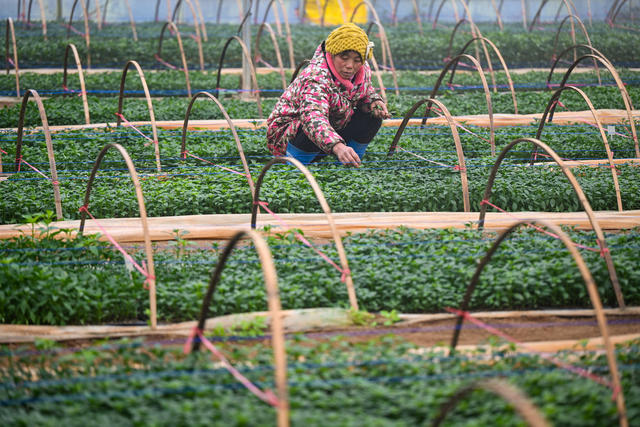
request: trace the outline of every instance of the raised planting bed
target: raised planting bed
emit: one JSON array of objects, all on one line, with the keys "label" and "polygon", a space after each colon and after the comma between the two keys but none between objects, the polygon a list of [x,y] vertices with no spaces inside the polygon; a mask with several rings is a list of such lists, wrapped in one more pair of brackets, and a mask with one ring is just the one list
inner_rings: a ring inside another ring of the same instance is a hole
[{"label": "raised planting bed", "polygon": [[[226,213],[250,213],[251,195],[246,178],[210,164],[243,171],[234,140],[228,131],[189,131],[186,149],[205,161],[189,157],[184,162],[180,158],[181,131],[159,131],[162,172],[158,175],[152,147],[133,129],[119,128],[54,133],[53,140],[64,218],[78,219],[92,165],[100,150],[108,143],[121,143],[129,152],[141,177],[148,216]],[[407,129],[400,140],[400,146],[422,158],[401,151],[388,159],[387,153],[396,129],[383,128],[371,145],[360,169],[345,168],[328,160],[309,166],[334,212],[420,211],[463,211],[463,199],[459,171],[454,169],[457,159],[449,127],[412,128]],[[578,211],[582,209],[567,179],[556,166],[526,166],[532,157],[533,145],[522,143],[508,155],[498,173],[493,189],[493,203],[509,211]],[[91,190],[90,210],[95,217],[137,217],[139,212],[131,181],[121,156],[111,149],[107,154]],[[2,182],[3,197],[0,201],[0,224],[21,223],[22,216],[55,209],[51,181],[23,164],[19,173]],[[267,174],[260,196],[276,212],[321,212],[320,207],[312,191],[299,171],[289,166],[278,165]],[[607,156],[597,129],[586,125],[545,127],[542,137],[564,159],[601,159]],[[473,127],[473,132],[486,140],[465,133],[461,135],[466,161],[472,212],[479,210],[490,170],[495,162],[487,142],[488,131]],[[617,210],[616,197],[610,168],[583,166],[572,170],[594,210]],[[240,136],[254,180],[270,157],[266,152],[264,130],[242,130]],[[639,169],[633,163],[617,166],[623,209],[640,209]],[[25,137],[22,158],[49,177],[48,161],[42,134],[36,133]],[[515,138],[536,136],[534,127],[499,128],[496,132],[496,151],[500,150]],[[635,157],[632,138],[614,135],[609,138],[615,158]],[[3,156],[5,172],[16,170],[13,163],[6,163],[15,157],[15,134],[9,133],[2,138],[2,147],[8,154]]]},{"label": "raised planting bed", "polygon": [[[58,325],[146,321],[148,314],[148,293],[143,287],[144,277],[130,266],[115,248],[93,236],[63,240],[66,230],[56,230],[53,222],[42,239],[33,239],[28,232],[22,237],[0,241],[0,281],[4,284],[0,299],[0,323],[45,324]],[[370,311],[392,310],[420,313],[442,312],[446,307],[458,307],[480,259],[490,247],[496,236],[470,229],[416,230],[402,228],[349,235],[343,239],[360,307]],[[485,269],[471,301],[472,310],[513,310],[592,307],[584,283],[572,258],[560,241],[531,229],[522,229],[503,244]],[[218,258],[221,245],[191,242],[184,239],[187,235],[176,230],[176,240],[155,249],[154,255],[157,286],[158,318],[160,322],[194,320],[200,311],[201,301]],[[346,288],[338,272],[310,249],[298,242],[291,233],[280,233],[274,228],[267,237],[276,264],[282,305],[286,309],[320,307],[349,307]],[[233,251],[211,306],[211,315],[217,315],[266,310],[266,303],[261,268],[254,248],[247,246]],[[626,305],[640,305],[640,274],[637,269],[639,232],[632,230],[606,235]],[[604,259],[600,257],[594,233],[567,230],[572,241],[595,250],[581,250],[605,306],[617,306]],[[318,242],[318,247],[332,259],[338,260],[334,244]],[[125,249],[141,262],[145,252],[127,245]],[[34,229],[44,227],[34,217]]]},{"label": "raised planting bed", "polygon": [[[343,335],[319,342],[299,334],[286,342],[288,368],[286,372],[291,424],[296,425],[363,425],[407,426],[434,422],[443,406],[460,388],[482,381],[500,379],[525,394],[548,422],[554,425],[581,426],[615,425],[618,419],[610,388],[551,364],[534,353],[517,354],[494,340],[486,349],[452,356],[440,350],[425,351],[398,339],[384,337],[355,344]],[[0,417],[10,424],[31,423],[56,424],[62,419],[71,424],[111,425],[115,424],[183,422],[192,425],[273,425],[277,412],[238,384],[207,351],[184,356],[181,341],[114,341],[70,348],[42,340],[35,347],[6,347],[0,356],[2,388],[0,392]],[[523,422],[512,406],[494,394],[479,390],[463,398],[445,417],[447,425],[516,425]],[[214,342],[245,377],[262,389],[273,389],[273,361],[271,349],[259,342]],[[630,421],[639,417],[640,397],[636,383],[640,355],[638,340],[617,347],[622,387]],[[609,373],[605,356],[598,352],[562,353],[552,354],[556,360],[590,372],[592,378],[606,377]]]}]

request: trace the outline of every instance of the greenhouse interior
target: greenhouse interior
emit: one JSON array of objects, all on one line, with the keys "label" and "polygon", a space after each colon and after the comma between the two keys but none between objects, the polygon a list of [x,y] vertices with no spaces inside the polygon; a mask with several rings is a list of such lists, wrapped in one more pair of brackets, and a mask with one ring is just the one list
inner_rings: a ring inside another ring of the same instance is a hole
[{"label": "greenhouse interior", "polygon": [[0,0],[5,39],[5,62],[0,99],[0,422],[7,426],[108,425],[331,426],[633,426],[640,418],[640,109],[640,0]]}]

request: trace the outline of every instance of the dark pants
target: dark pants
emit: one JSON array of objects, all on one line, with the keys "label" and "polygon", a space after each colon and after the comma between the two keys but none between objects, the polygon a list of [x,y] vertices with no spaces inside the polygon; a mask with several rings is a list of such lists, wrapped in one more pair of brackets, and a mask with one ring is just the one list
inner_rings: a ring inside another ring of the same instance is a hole
[{"label": "dark pants", "polygon": [[[382,120],[360,110],[356,110],[347,126],[337,132],[345,141],[347,145],[354,149],[360,158],[362,158],[368,145],[377,133],[381,125]],[[301,127],[298,131],[294,139],[289,142],[287,148],[287,156],[293,157],[304,164],[308,164],[321,158],[327,155],[314,143],[310,140],[304,132]]]}]

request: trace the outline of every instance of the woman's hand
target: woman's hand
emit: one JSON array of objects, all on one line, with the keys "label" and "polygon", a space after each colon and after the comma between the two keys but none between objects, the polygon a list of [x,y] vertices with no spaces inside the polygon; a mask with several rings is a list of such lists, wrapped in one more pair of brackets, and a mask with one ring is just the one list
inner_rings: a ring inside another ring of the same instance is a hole
[{"label": "woman's hand", "polygon": [[386,105],[383,101],[379,100],[375,101],[371,104],[371,114],[375,117],[381,119],[387,119],[391,117],[391,116],[387,109]]},{"label": "woman's hand", "polygon": [[360,159],[356,152],[350,147],[342,143],[338,143],[333,147],[332,151],[343,165],[349,166],[360,167]]}]

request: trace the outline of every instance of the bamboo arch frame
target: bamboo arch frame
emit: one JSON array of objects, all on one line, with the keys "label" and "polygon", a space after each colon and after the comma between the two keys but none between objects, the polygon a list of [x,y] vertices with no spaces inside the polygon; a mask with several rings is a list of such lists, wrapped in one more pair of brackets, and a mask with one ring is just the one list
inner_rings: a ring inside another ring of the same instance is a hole
[{"label": "bamboo arch frame", "polygon": [[63,78],[63,87],[66,91],[67,85],[68,63],[69,50],[70,52],[70,49],[73,53],[80,82],[81,91],[81,95],[83,103],[85,122],[86,124],[90,124],[90,115],[85,84],[81,62],[75,44],[67,44],[65,51],[64,59]]},{"label": "bamboo arch frame", "polygon": [[[567,70],[559,86],[563,88],[572,72],[582,60],[590,58],[598,61],[604,65],[614,78],[617,86],[620,91],[626,108],[635,148],[636,157],[640,157],[640,149],[638,143],[638,138],[632,113],[633,105],[630,97],[625,87],[616,70],[608,59],[600,55],[586,54],[578,58]],[[550,76],[553,71],[554,67],[550,69]],[[594,48],[589,48],[598,53]]]},{"label": "bamboo arch frame", "polygon": [[[590,38],[582,20],[578,16],[574,15],[567,15],[561,22],[557,30],[554,40],[554,45],[553,50],[552,59],[555,60],[556,53],[556,49],[558,45],[559,38],[560,32],[564,24],[567,20],[572,19],[572,22],[576,20],[586,39],[588,47],[592,48],[592,44]],[[601,79],[597,61],[593,60],[598,79],[598,83],[601,84]],[[573,46],[577,46],[575,31],[571,31],[571,35],[573,43]],[[577,51],[578,50],[574,49],[574,62],[577,58]]]},{"label": "bamboo arch frame", "polygon": [[614,22],[622,8],[627,1],[628,0],[624,0],[620,1],[616,0],[613,4],[608,12],[606,17],[610,24],[611,26]]},{"label": "bamboo arch frame", "polygon": [[457,167],[460,172],[462,188],[464,212],[470,212],[470,205],[467,172],[464,153],[458,132],[456,123],[448,109],[441,101],[431,98],[426,98],[415,103],[405,115],[402,122],[397,131],[388,152],[388,157],[394,154],[397,150],[397,146],[401,136],[405,129],[410,119],[418,108],[425,103],[429,103],[427,108],[430,109],[432,104],[436,104],[442,111],[450,127],[454,141],[455,146],[458,159],[458,163]]},{"label": "bamboo arch frame", "polygon": [[[412,2],[413,9],[416,17],[416,23],[418,24],[419,32],[419,33],[422,37],[423,33],[423,29],[418,5],[416,0],[411,0]],[[401,1],[397,0],[394,5],[393,10],[392,16],[396,19],[395,25],[397,26],[397,12],[398,6],[400,2]]]},{"label": "bamboo arch frame", "polygon": [[[590,272],[578,250],[568,236],[557,226],[547,221],[534,219],[515,222],[506,230],[501,233],[479,263],[463,298],[460,311],[466,312],[473,292],[479,281],[481,273],[505,238],[521,225],[535,223],[546,227],[558,236],[572,256],[582,276],[595,312],[598,325],[604,342],[609,369],[612,377],[612,386],[616,390],[615,394],[621,425],[627,425],[623,390],[621,386],[615,353],[615,348],[610,339],[606,318],[598,292],[597,286]],[[455,350],[462,325],[465,316],[458,316],[457,322],[451,344],[451,350]],[[522,138],[532,141],[530,138]]]},{"label": "bamboo arch frame", "polygon": [[618,180],[617,175],[617,171],[613,162],[613,155],[610,149],[609,143],[603,127],[598,117],[594,107],[590,99],[585,92],[578,88],[570,85],[562,87],[555,92],[546,107],[541,119],[535,138],[539,140],[543,129],[545,125],[545,121],[548,115],[550,123],[553,118],[553,114],[556,105],[561,95],[564,91],[569,89],[574,91],[581,95],[584,100],[587,104],[592,114],[597,126],[604,144],[612,174],[616,196],[617,203],[619,212],[623,212],[623,208]]},{"label": "bamboo arch frame", "polygon": [[[502,150],[491,170],[485,191],[483,199],[488,201],[492,193],[492,187],[498,170],[502,161],[510,150],[519,143],[524,142],[529,142],[544,150],[560,167],[572,186],[581,205],[582,205],[592,227],[596,234],[597,239],[602,255],[605,259],[609,273],[609,276],[620,308],[625,308],[625,304],[618,280],[616,271],[608,247],[607,249],[606,240],[601,228],[598,223],[589,202],[582,189],[569,167],[567,167],[564,161],[546,144],[538,139],[530,138],[519,138],[514,140]],[[487,207],[486,203],[481,203],[481,206],[478,225],[478,229],[483,229],[484,225]]]},{"label": "bamboo arch frame", "polygon": [[251,219],[251,228],[255,230],[256,226],[260,190],[264,177],[269,169],[275,164],[291,164],[300,170],[312,188],[327,218],[328,223],[331,230],[339,257],[341,266],[343,273],[348,294],[350,305],[353,310],[358,310],[358,303],[353,281],[345,251],[342,242],[340,235],[337,229],[329,206],[319,185],[309,170],[301,163],[296,159],[289,157],[275,157],[268,162],[263,168],[257,180],[253,200]]},{"label": "bamboo arch frame", "polygon": [[[179,49],[181,55],[181,59],[186,82],[187,89],[187,93],[188,97],[191,97],[191,87],[188,68],[185,54],[181,36],[176,24],[171,21],[167,21],[163,26],[161,32],[159,40],[158,49],[156,56],[156,60],[163,61],[161,56],[162,52],[162,45],[165,32],[168,26],[176,35],[177,40]],[[169,66],[173,66],[170,63]]]},{"label": "bamboo arch frame", "polygon": [[183,125],[182,134],[181,150],[180,155],[184,161],[186,158],[186,136],[191,110],[196,99],[202,96],[205,96],[215,103],[225,118],[235,140],[237,149],[241,159],[245,173],[250,189],[252,197],[254,193],[254,185],[242,146],[234,124],[224,107],[217,98],[208,92],[204,91],[200,91],[193,96],[188,106]]},{"label": "bamboo arch frame", "polygon": [[283,90],[286,90],[287,86],[285,75],[284,68],[280,51],[276,38],[275,34],[272,28],[269,23],[262,23],[259,28],[256,37],[255,42],[253,63],[255,68],[260,60],[261,62],[261,55],[259,50],[259,46],[261,36],[264,28],[267,28],[275,51],[278,65],[278,71],[281,77],[281,79]]},{"label": "bamboo arch frame", "polygon": [[[202,39],[199,24],[196,13],[190,0],[186,0],[189,7],[192,13],[194,21],[194,25],[196,33],[195,39],[198,48],[199,62],[201,71],[204,71],[204,57],[202,45]],[[174,9],[171,19],[169,22],[173,22],[176,27],[176,34],[177,32],[177,26],[175,23],[175,17],[182,0],[178,0]]]},{"label": "bamboo arch frame", "polygon": [[[289,408],[287,384],[287,366],[283,320],[282,310],[278,287],[277,274],[269,247],[258,232],[250,230],[235,232],[220,257],[212,274],[209,283],[203,302],[197,326],[197,330],[204,333],[210,305],[214,293],[221,278],[222,272],[231,253],[241,239],[248,236],[252,241],[258,254],[262,269],[271,321],[271,338],[274,355],[275,368],[274,373],[278,401],[277,412],[277,426],[282,427],[287,427],[289,423]],[[200,346],[200,340],[194,340],[191,347],[192,351],[198,351]]]},{"label": "bamboo arch frame", "polygon": [[[134,41],[138,41],[138,37],[135,22],[130,4],[128,0],[124,0],[128,13],[131,28]],[[109,0],[106,0],[105,3],[103,12],[102,17],[102,26],[106,25],[106,18],[109,4]],[[157,22],[157,16],[156,19]]]},{"label": "bamboo arch frame", "polygon": [[[495,4],[495,0],[491,0],[492,6],[496,15],[496,20],[501,32],[503,29],[503,25],[500,10],[500,8]],[[447,0],[442,0],[438,8],[431,28],[435,29],[436,28],[440,13],[446,1]],[[468,7],[468,3],[463,0],[459,0],[463,7],[465,14],[462,19],[464,19],[464,16],[468,16],[470,22],[473,22],[471,13]],[[455,20],[459,21],[457,5],[456,0],[451,0],[452,5],[454,13]],[[432,0],[429,13],[430,15],[433,7],[434,0]]]},{"label": "bamboo arch frame", "polygon": [[[543,8],[548,2],[548,0],[543,0],[539,7],[530,24],[528,31],[531,32],[534,26],[539,19]],[[558,12],[555,19],[556,21],[559,14],[559,12],[563,4],[565,6],[568,15],[574,14],[574,11],[577,13],[573,4],[570,5],[570,1],[565,0],[561,0],[559,7]],[[575,31],[575,29],[572,21],[572,31]],[[573,11],[571,6],[573,5]]]},{"label": "bamboo arch frame", "polygon": [[[397,81],[397,76],[390,49],[388,42],[386,39],[386,32],[385,34],[385,38],[382,42],[382,50],[383,64],[386,63],[387,54],[391,65],[391,69],[392,77],[394,82],[395,92],[396,96],[399,96],[399,87]],[[378,81],[382,97],[385,103],[387,102],[386,91],[382,79],[379,66],[376,59],[373,50],[371,56],[371,62],[375,71],[376,76]],[[384,33],[380,31],[380,27],[379,23],[372,21],[369,25],[366,32],[368,37],[371,30],[374,24],[378,26],[380,36]]]},{"label": "bamboo arch frame", "polygon": [[27,89],[23,97],[20,112],[17,131],[16,147],[15,166],[17,172],[19,167],[22,162],[22,157],[21,153],[24,130],[24,119],[29,97],[33,96],[38,108],[46,144],[51,175],[51,180],[53,188],[55,209],[57,220],[62,220],[63,218],[60,192],[56,165],[50,129],[49,128],[46,112],[40,96],[36,90],[32,89]]},{"label": "bamboo arch frame", "polygon": [[[44,7],[42,0],[38,0],[41,17],[42,25],[43,37],[46,42],[47,40],[47,26],[46,15]],[[31,13],[33,0],[30,0],[29,3],[27,17],[27,23],[31,23]]]},{"label": "bamboo arch frame", "polygon": [[137,61],[130,60],[124,66],[121,78],[118,102],[117,121],[117,127],[121,126],[121,116],[123,111],[124,89],[127,73],[131,65],[135,67],[142,83],[149,112],[152,129],[157,171],[161,172],[160,156],[156,122],[151,98],[149,92],[144,73]]},{"label": "bamboo arch frame", "polygon": [[[194,25],[196,33],[196,40],[201,52],[201,40],[208,41],[206,34],[206,30],[204,26],[204,21],[202,17],[198,18],[198,15],[195,9],[191,0],[185,0],[191,12],[194,21]],[[171,17],[171,22],[176,22],[176,16],[179,9],[182,4],[182,0],[178,0],[175,7]],[[203,59],[201,57],[201,63],[203,63]]]},{"label": "bamboo arch frame", "polygon": [[[481,78],[487,104],[490,126],[490,143],[492,156],[495,156],[495,134],[493,112],[491,97],[490,93],[484,72],[479,62],[473,56],[466,54],[460,54],[451,59],[444,67],[435,85],[429,98],[435,99],[437,93],[442,81],[449,69],[461,59],[464,58],[468,59],[473,62]],[[422,120],[422,126],[425,125],[430,112],[430,106],[428,106],[425,112],[425,114]]]},{"label": "bamboo arch frame", "polygon": [[[89,205],[90,197],[93,182],[96,174],[106,153],[109,149],[114,148],[120,153],[126,164],[134,186],[143,230],[147,269],[149,276],[146,281],[148,285],[149,295],[150,315],[151,329],[155,330],[157,326],[156,291],[156,282],[152,248],[143,193],[135,167],[126,149],[119,144],[115,143],[108,143],[100,152],[95,162],[88,181],[83,205],[86,209]],[[79,228],[80,236],[84,231],[86,216],[86,211],[81,208],[81,218]]]},{"label": "bamboo arch frame", "polygon": [[441,405],[440,410],[432,424],[432,427],[437,427],[441,425],[449,411],[453,410],[459,402],[470,394],[475,390],[480,389],[493,393],[504,400],[512,406],[529,427],[546,427],[550,426],[539,410],[527,396],[517,387],[501,379],[485,379],[483,380],[478,380],[468,385],[460,387],[445,403]]},{"label": "bamboo arch frame", "polygon": [[[460,24],[466,21],[469,22],[472,36],[474,39],[479,38],[485,56],[492,80],[492,85],[496,87],[495,75],[494,77],[493,66],[482,34],[472,18],[467,4],[464,0],[460,0],[465,11],[465,14],[469,19],[463,18],[456,23],[450,39],[450,44],[448,54],[450,56],[453,39]],[[476,56],[479,62],[480,58],[478,47],[476,45]],[[434,30],[437,23],[437,16],[433,26]],[[451,0],[455,6],[456,0]],[[441,3],[441,7],[445,0]]]},{"label": "bamboo arch frame", "polygon": [[[479,29],[476,24],[462,17],[456,24],[450,36],[449,41],[448,49],[446,58],[450,58],[452,53],[453,46],[453,42],[456,34],[461,25],[465,23],[469,23],[471,34],[473,38],[478,37],[483,37]],[[479,49],[477,45],[475,45],[476,55],[476,59],[480,60],[480,56]],[[491,60],[486,56],[488,62]],[[489,54],[488,53],[485,49],[485,54]],[[484,41],[481,42],[484,44]]]},{"label": "bamboo arch frame", "polygon": [[[282,0],[277,0],[280,6],[284,21],[285,25],[287,43],[289,52],[289,58],[290,66],[292,69],[296,67],[294,56],[294,52],[290,27],[287,12],[285,8]],[[271,0],[267,6],[263,17],[262,24],[266,23],[266,21],[269,12],[275,0]],[[277,16],[277,5],[274,10],[275,15]],[[278,24],[278,29],[279,33],[281,32]],[[222,0],[219,2],[222,3]]]},{"label": "bamboo arch frame", "polygon": [[236,40],[241,46],[245,60],[249,63],[251,76],[256,96],[257,107],[260,119],[263,119],[263,112],[261,104],[260,91],[257,80],[256,72],[252,59],[244,42],[237,36],[232,36],[227,41],[224,46],[219,60],[217,76],[215,97],[219,96],[220,83],[222,67],[226,52],[228,47],[233,40]]},{"label": "bamboo arch frame", "polygon": [[[348,22],[352,22],[359,8],[364,5],[371,10],[374,17],[373,23],[378,27],[380,37],[382,46],[383,58],[383,65],[386,66],[385,47],[387,51],[390,66],[386,67],[391,69],[392,75],[394,82],[396,96],[399,96],[399,91],[395,66],[393,60],[389,43],[385,30],[374,7],[369,0],[363,0],[356,5]],[[370,24],[367,34],[367,36],[371,28]],[[384,87],[381,83],[380,87]]]},{"label": "bamboo arch frame", "polygon": [[[330,0],[325,0],[322,9],[322,11],[320,23],[321,27],[324,27],[325,21],[326,11],[329,1]],[[341,11],[342,18],[343,22],[346,22],[346,12],[342,2],[342,0],[336,0]]]},{"label": "bamboo arch frame", "polygon": [[[505,72],[510,90],[515,112],[516,115],[518,112],[517,101],[512,79],[506,63],[500,51],[494,43],[487,38],[481,36],[479,37],[475,37],[468,41],[459,52],[459,55],[465,52],[468,47],[474,42],[479,41],[485,42],[489,44],[498,58]],[[492,68],[490,68],[494,89],[494,93],[497,93],[497,87],[494,73]],[[456,62],[453,67],[449,82],[450,85],[453,80],[455,72],[457,69],[458,62]],[[487,62],[491,63],[490,57],[487,57]]]},{"label": "bamboo arch frame", "polygon": [[[85,0],[80,0],[83,12],[85,32],[84,37],[87,49],[87,68],[91,68],[90,40],[90,31],[88,14],[87,7]],[[78,0],[74,0],[74,2],[70,12],[69,20],[67,29],[67,33],[66,37],[69,38],[70,34],[70,29],[72,28],[73,16]]]},{"label": "bamboo arch frame", "polygon": [[12,18],[8,17],[6,21],[7,23],[6,27],[5,46],[5,52],[6,74],[9,75],[10,71],[10,57],[9,53],[10,49],[9,44],[9,36],[11,36],[13,52],[16,83],[16,96],[20,98],[19,69],[18,56],[16,39],[15,34],[15,30]]}]

